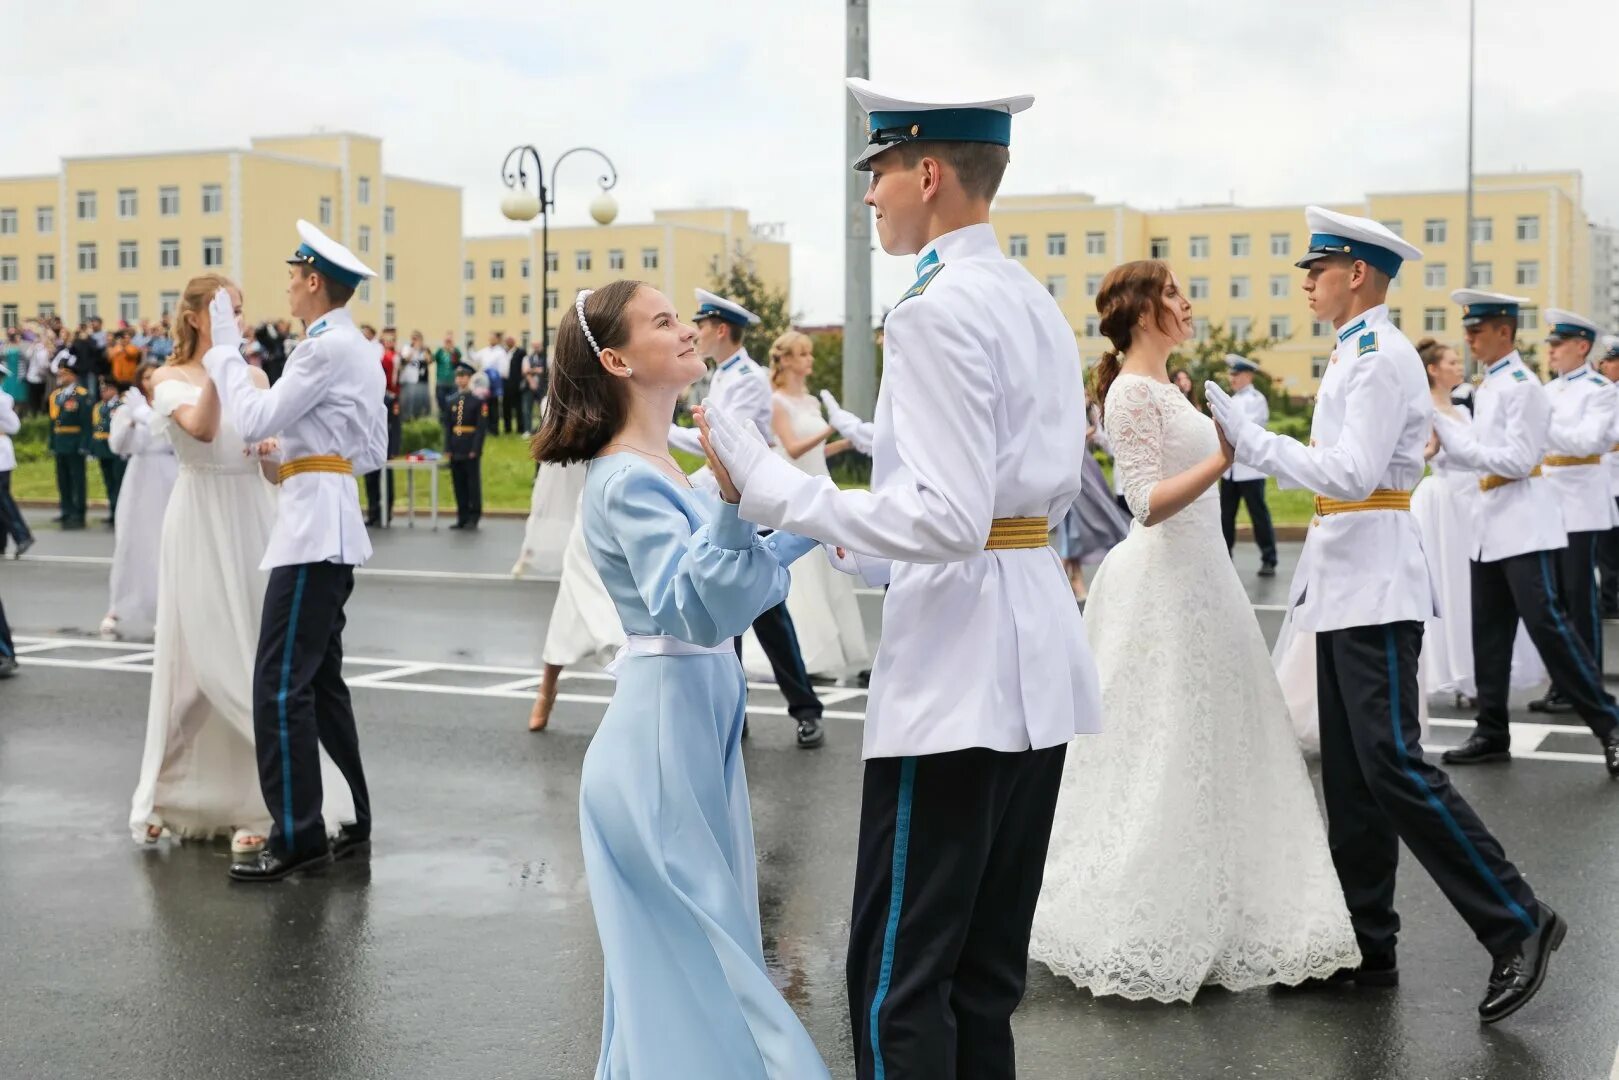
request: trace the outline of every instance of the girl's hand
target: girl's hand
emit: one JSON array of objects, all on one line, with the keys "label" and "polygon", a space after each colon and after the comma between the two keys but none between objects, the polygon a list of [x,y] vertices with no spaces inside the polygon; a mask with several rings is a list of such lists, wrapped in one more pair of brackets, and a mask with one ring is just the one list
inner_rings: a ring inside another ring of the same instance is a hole
[{"label": "girl's hand", "polygon": [[700,444],[704,452],[709,467],[717,483],[724,501],[733,505],[740,504],[740,493],[723,463],[714,451],[710,442],[710,428],[703,406],[697,406],[692,411],[694,421],[699,431]]}]

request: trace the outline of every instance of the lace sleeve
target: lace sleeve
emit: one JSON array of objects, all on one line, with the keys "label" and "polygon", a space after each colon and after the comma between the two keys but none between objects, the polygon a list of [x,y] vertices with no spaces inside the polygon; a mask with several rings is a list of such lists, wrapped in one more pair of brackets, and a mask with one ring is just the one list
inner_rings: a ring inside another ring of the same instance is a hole
[{"label": "lace sleeve", "polygon": [[1116,470],[1122,470],[1124,496],[1134,518],[1145,525],[1152,490],[1162,477],[1162,450],[1163,416],[1151,382],[1143,378],[1119,378],[1113,385],[1106,399],[1104,426],[1113,448]]}]

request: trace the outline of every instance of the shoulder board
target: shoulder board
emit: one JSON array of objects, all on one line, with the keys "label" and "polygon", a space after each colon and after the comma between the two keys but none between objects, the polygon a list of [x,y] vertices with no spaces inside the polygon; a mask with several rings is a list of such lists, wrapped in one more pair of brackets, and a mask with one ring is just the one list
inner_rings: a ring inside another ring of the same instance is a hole
[{"label": "shoulder board", "polygon": [[308,329],[307,333],[307,337],[312,338],[317,337],[330,329],[330,325],[324,320],[320,320]]},{"label": "shoulder board", "polygon": [[1366,332],[1360,336],[1357,346],[1357,357],[1377,351],[1378,347],[1378,336],[1376,332]]},{"label": "shoulder board", "polygon": [[1528,376],[1526,372],[1520,369],[1514,369],[1510,372],[1515,380],[1521,382],[1528,382]]},{"label": "shoulder board", "polygon": [[943,268],[943,264],[937,264],[925,271],[917,280],[902,296],[899,302],[921,295]]},{"label": "shoulder board", "polygon": [[1593,384],[1597,386],[1603,386],[1612,385],[1604,377],[1592,371],[1590,378]]}]

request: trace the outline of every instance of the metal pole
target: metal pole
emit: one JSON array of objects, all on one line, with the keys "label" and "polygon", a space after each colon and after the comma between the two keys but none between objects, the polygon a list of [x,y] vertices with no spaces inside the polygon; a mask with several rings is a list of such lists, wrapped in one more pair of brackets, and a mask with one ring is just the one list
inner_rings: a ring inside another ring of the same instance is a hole
[{"label": "metal pole", "polygon": [[[1474,73],[1476,0],[1469,0],[1468,73],[1467,102],[1467,131],[1465,209],[1466,229],[1464,283],[1467,288],[1473,287],[1474,238]],[[1465,375],[1470,380],[1474,376],[1476,364],[1464,336],[1462,343]]]},{"label": "metal pole", "polygon": [[[852,96],[846,95],[846,193],[845,202],[846,236],[845,299],[842,405],[863,418],[873,417],[876,393],[875,350],[872,320],[871,215],[863,200],[867,185],[867,175],[847,167],[865,147],[867,136],[864,113]],[[868,0],[846,0],[846,74],[852,77],[869,77]]]},{"label": "metal pole", "polygon": [[541,354],[548,366],[552,360],[549,353],[549,308],[548,269],[549,263],[548,214],[545,200],[542,194],[540,215],[542,224],[542,260],[541,279],[542,283],[541,308]]}]

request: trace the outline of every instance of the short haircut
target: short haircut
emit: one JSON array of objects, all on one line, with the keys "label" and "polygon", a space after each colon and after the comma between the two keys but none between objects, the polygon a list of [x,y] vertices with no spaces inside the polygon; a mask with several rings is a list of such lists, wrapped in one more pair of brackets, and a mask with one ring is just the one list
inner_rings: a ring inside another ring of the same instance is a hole
[{"label": "short haircut", "polygon": [[898,144],[889,151],[899,157],[906,168],[912,168],[925,157],[933,157],[945,163],[954,171],[963,190],[971,197],[989,201],[996,195],[1009,161],[1009,151],[1007,147],[992,143],[920,140]]},{"label": "short haircut", "polygon": [[304,265],[297,265],[297,269],[302,278],[315,277],[320,281],[322,289],[328,301],[336,307],[345,306],[352,298],[356,290],[356,286],[346,285]]}]

